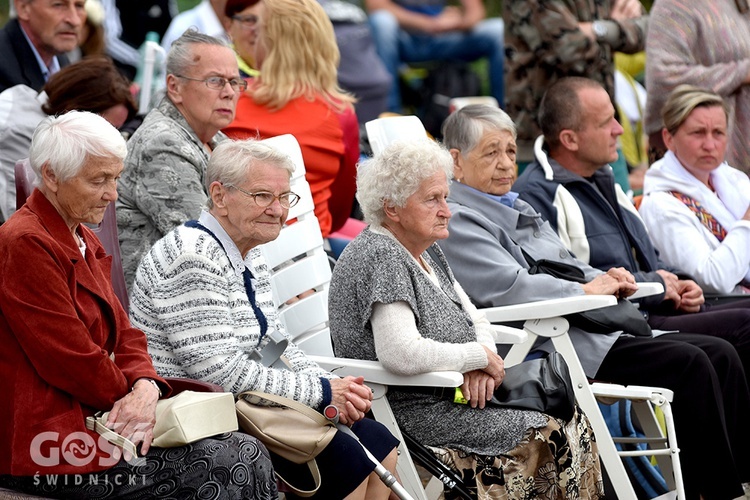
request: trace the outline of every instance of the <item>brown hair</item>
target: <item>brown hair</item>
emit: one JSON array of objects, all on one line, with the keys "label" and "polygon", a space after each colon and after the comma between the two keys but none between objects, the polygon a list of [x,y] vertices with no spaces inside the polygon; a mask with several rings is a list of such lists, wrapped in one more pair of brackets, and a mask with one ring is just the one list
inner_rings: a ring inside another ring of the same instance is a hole
[{"label": "brown hair", "polygon": [[110,59],[103,57],[93,57],[84,59],[65,67],[51,77],[43,88],[49,100],[43,105],[42,110],[49,115],[59,115],[71,110],[88,111],[99,114],[114,106],[121,104],[128,108],[128,119],[132,118],[137,112],[137,106],[135,100],[130,91],[129,82],[119,72]]},{"label": "brown hair", "polygon": [[564,130],[580,130],[583,119],[581,111],[581,103],[578,94],[581,89],[605,89],[601,84],[594,80],[581,77],[565,77],[554,83],[546,92],[540,104],[538,122],[543,133],[544,139],[551,151],[560,146],[559,135]]}]

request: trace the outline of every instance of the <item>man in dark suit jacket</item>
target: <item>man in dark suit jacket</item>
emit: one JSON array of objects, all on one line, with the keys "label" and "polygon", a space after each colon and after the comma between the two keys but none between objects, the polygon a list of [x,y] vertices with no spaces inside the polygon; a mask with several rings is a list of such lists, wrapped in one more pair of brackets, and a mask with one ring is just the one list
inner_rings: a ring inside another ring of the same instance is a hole
[{"label": "man in dark suit jacket", "polygon": [[53,0],[13,0],[18,18],[8,21],[0,33],[0,91],[20,83],[39,91],[50,75],[69,63],[64,53],[74,49],[78,45],[81,28],[85,20],[84,0],[56,0],[53,7]]}]

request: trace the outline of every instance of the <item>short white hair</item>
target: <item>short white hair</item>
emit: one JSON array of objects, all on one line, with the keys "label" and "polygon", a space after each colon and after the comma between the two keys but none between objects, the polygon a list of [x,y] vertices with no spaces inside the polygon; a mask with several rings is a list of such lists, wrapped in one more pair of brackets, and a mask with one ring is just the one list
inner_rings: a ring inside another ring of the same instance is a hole
[{"label": "short white hair", "polygon": [[64,182],[78,175],[90,157],[112,158],[123,161],[127,152],[126,142],[118,130],[98,114],[85,111],[70,111],[64,114],[45,118],[37,127],[33,135],[29,153],[30,164],[37,176],[37,184],[41,178],[41,168],[46,162],[58,180]]},{"label": "short white hair", "polygon": [[395,206],[404,207],[409,197],[415,193],[423,182],[440,171],[444,172],[449,181],[453,176],[453,161],[449,152],[436,142],[426,138],[422,140],[404,142],[396,141],[388,146],[378,155],[359,164],[357,172],[357,197],[366,222],[379,226],[385,219],[384,205],[386,201]]}]

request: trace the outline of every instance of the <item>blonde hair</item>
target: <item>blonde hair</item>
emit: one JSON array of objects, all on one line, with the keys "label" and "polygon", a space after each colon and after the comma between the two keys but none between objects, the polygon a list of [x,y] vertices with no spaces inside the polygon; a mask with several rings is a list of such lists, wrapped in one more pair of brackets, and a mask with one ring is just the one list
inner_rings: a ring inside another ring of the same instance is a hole
[{"label": "blonde hair", "polygon": [[729,117],[729,110],[725,102],[721,96],[710,90],[687,84],[683,84],[676,87],[669,95],[667,100],[661,109],[664,128],[672,135],[676,134],[678,130],[696,108],[701,107],[721,107],[724,111],[725,117]]},{"label": "blonde hair", "polygon": [[340,58],[332,24],[321,5],[315,0],[263,0],[266,10],[262,20],[262,33],[257,42],[264,44],[266,55],[260,69],[260,76],[249,91],[255,102],[275,110],[282,108],[291,100],[302,96],[311,101],[320,96],[338,112],[351,108],[355,98],[341,89],[337,82],[337,70]]}]

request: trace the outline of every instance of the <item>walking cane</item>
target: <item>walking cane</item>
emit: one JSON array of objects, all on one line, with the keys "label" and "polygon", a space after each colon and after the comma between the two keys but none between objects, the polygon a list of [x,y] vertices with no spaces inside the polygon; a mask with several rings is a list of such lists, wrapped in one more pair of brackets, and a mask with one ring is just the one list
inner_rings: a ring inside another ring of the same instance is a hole
[{"label": "walking cane", "polygon": [[387,486],[402,500],[414,500],[413,498],[397,480],[370,452],[361,442],[354,432],[346,425],[339,423],[339,412],[335,405],[328,405],[324,410],[324,416],[333,423],[335,424],[338,430],[350,436],[359,443],[368,458],[375,466],[375,471],[378,475],[383,483]]}]

